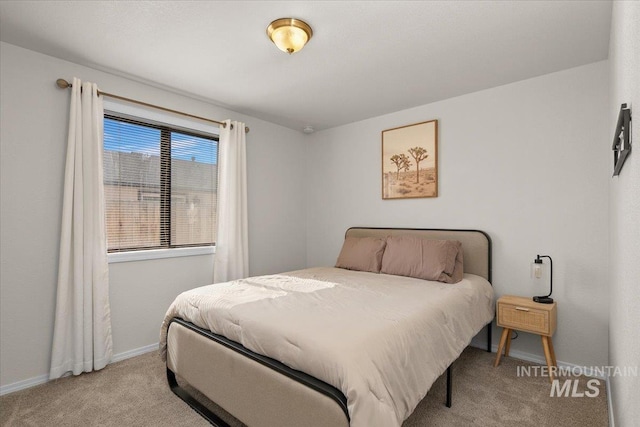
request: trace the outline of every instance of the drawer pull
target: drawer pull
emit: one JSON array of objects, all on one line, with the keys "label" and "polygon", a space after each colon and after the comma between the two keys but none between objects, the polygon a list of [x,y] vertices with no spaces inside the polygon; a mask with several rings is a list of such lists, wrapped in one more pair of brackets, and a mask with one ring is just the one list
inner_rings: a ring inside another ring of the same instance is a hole
[{"label": "drawer pull", "polygon": [[528,308],[520,307],[516,306],[515,309],[519,311],[529,312],[529,309]]}]

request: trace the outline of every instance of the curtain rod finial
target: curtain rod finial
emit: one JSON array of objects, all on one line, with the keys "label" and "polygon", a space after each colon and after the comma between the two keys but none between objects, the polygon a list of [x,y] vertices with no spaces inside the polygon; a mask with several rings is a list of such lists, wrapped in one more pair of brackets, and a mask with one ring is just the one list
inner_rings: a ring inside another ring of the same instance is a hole
[{"label": "curtain rod finial", "polygon": [[60,78],[56,80],[56,84],[59,88],[64,89],[65,89],[72,86],[70,83],[65,80]]}]

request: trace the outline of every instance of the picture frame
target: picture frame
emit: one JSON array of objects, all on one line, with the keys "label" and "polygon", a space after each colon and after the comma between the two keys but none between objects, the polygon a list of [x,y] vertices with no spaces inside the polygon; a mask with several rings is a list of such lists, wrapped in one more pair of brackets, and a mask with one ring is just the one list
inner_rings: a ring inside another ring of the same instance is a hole
[{"label": "picture frame", "polygon": [[423,122],[407,125],[382,131],[382,200],[416,198],[430,198],[438,196],[438,120],[430,120]]},{"label": "picture frame", "polygon": [[620,104],[621,105],[616,125],[612,147],[614,155],[614,168],[613,177],[618,176],[627,158],[631,152],[631,109],[627,107],[627,103]]}]

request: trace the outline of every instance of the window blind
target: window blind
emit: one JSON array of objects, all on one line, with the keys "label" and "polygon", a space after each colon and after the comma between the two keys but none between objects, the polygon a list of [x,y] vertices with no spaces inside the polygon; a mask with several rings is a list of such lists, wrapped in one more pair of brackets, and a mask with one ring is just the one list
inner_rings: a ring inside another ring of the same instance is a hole
[{"label": "window blind", "polygon": [[217,161],[218,145],[216,136],[131,117],[106,113],[104,123],[104,177],[108,250],[112,252],[159,248],[210,245],[215,243],[217,187]]}]

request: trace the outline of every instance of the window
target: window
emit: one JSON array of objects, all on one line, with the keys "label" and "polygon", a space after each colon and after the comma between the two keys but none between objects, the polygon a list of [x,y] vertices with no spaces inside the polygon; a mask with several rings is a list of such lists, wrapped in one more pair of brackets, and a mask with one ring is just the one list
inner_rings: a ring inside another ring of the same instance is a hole
[{"label": "window", "polygon": [[108,251],[115,252],[193,246],[213,246],[215,241],[216,220],[218,139],[215,135],[118,113],[105,112],[104,121],[104,178]]}]

